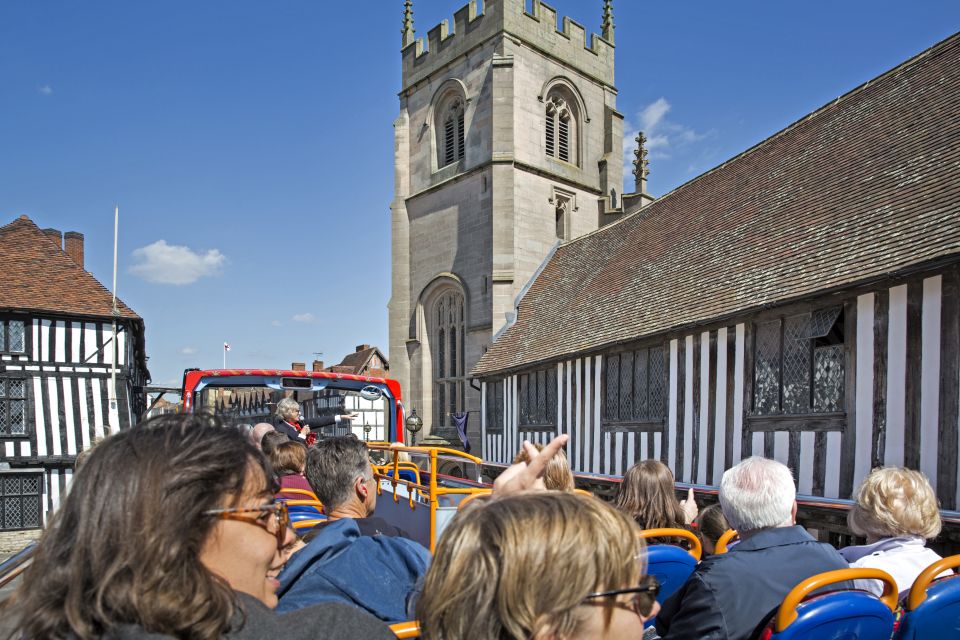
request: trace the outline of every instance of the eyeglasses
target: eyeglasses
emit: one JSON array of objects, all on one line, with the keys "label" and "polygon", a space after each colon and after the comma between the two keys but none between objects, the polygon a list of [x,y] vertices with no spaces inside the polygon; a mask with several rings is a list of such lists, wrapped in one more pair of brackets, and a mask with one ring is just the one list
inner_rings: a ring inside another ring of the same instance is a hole
[{"label": "eyeglasses", "polygon": [[624,594],[635,594],[628,602],[613,601],[612,606],[629,610],[644,618],[649,616],[661,588],[659,581],[652,575],[642,576],[640,583],[637,587],[591,593],[585,597],[584,604],[597,604],[587,601],[597,598],[613,597]]},{"label": "eyeglasses", "polygon": [[[276,502],[255,507],[243,508],[228,508],[208,510],[201,513],[207,516],[216,516],[220,519],[240,521],[255,525],[271,533],[276,537],[278,550],[283,547],[287,530],[290,525],[289,512],[285,502]],[[259,516],[251,517],[242,514],[259,513]],[[271,522],[274,522],[275,531],[271,531]]]}]

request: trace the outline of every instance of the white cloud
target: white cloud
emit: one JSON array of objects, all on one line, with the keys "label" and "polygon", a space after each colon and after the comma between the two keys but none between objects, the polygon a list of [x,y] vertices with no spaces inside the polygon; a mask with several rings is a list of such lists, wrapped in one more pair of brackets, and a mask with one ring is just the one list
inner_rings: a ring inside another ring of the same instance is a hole
[{"label": "white cloud", "polygon": [[42,95],[47,96],[52,95],[53,91],[51,85],[43,85],[38,87],[38,92]]},{"label": "white cloud", "polygon": [[661,97],[654,102],[644,108],[638,115],[640,119],[640,125],[642,130],[647,131],[653,130],[662,120],[671,107],[665,98]]},{"label": "white cloud", "polygon": [[647,138],[645,146],[649,153],[647,160],[668,159],[676,155],[683,155],[694,145],[715,132],[700,133],[688,126],[676,122],[667,117],[673,107],[666,98],[660,97],[637,112],[635,119],[636,125],[625,122],[624,150],[624,167],[625,175],[630,175],[633,169],[633,152],[636,147],[636,137],[641,130]]},{"label": "white cloud", "polygon": [[183,355],[194,355],[196,354],[198,350],[196,348],[187,346],[189,347],[184,347],[179,350],[179,353]]},{"label": "white cloud", "polygon": [[283,326],[283,323],[280,321],[275,319],[271,321],[271,325],[275,327],[279,327]]},{"label": "white cloud", "polygon": [[150,282],[165,284],[181,285],[190,284],[203,277],[218,275],[226,260],[225,256],[214,248],[201,254],[185,246],[168,245],[165,240],[159,240],[151,244],[134,250],[132,255],[140,262],[130,268],[130,272]]},{"label": "white cloud", "polygon": [[315,321],[316,317],[311,313],[307,312],[308,313],[301,313],[293,315],[291,319],[295,322],[304,323],[311,323]]}]

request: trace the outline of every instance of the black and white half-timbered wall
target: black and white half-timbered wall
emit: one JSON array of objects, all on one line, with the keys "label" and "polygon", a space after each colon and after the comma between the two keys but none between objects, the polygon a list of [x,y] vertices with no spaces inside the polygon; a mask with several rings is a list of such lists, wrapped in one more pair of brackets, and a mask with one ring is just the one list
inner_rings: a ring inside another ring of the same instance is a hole
[{"label": "black and white half-timbered wall", "polygon": [[519,302],[516,322],[503,331],[472,372],[481,382],[484,460],[508,464],[524,439],[544,443],[558,433],[569,433],[568,455],[576,472],[617,475],[642,458],[661,459],[681,482],[717,485],[724,470],[752,454],[775,458],[791,466],[801,495],[849,499],[857,483],[876,465],[904,465],[923,471],[934,485],[943,509],[958,509],[960,369],[960,118],[960,37],[954,36],[833,102],[718,167],[599,232],[561,245]]},{"label": "black and white half-timbered wall", "polygon": [[[114,342],[111,295],[83,267],[83,235],[67,232],[65,249],[60,248],[60,232],[39,229],[25,216],[0,229],[0,260],[5,268],[0,278],[0,460],[0,529],[22,529],[42,526],[48,514],[55,510],[70,481],[77,455],[105,436],[131,426],[144,409],[142,389],[148,378],[144,348],[143,320],[118,300],[117,337]],[[110,385],[116,361],[116,389]]]}]

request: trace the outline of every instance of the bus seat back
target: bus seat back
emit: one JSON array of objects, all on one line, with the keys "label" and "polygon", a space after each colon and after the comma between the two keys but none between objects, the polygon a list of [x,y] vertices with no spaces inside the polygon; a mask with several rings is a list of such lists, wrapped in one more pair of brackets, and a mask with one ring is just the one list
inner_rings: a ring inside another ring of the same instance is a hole
[{"label": "bus seat back", "polygon": [[925,638],[943,639],[956,636],[960,631],[960,576],[950,576],[930,584],[926,591],[927,597],[917,608],[904,614],[895,640],[917,640]]},{"label": "bus seat back", "polygon": [[796,619],[779,633],[775,632],[769,636],[771,640],[809,640],[841,638],[845,640],[868,640],[878,638],[890,638],[894,629],[894,614],[886,604],[872,594],[857,590],[841,590],[811,596],[796,606]]}]

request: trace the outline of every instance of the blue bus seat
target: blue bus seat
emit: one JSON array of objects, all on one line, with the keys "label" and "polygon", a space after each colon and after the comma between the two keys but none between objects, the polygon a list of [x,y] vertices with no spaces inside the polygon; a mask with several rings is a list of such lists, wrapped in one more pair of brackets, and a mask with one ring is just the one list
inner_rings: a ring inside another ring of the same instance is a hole
[{"label": "blue bus seat", "polygon": [[[896,584],[890,575],[878,569],[841,569],[815,575],[801,582],[789,592],[777,612],[771,626],[761,637],[773,640],[817,640],[823,638],[842,638],[846,640],[869,640],[889,638],[893,635],[898,594]],[[853,589],[844,589],[815,593],[827,586],[859,579],[878,579],[884,582],[883,595],[879,598],[865,591]]]},{"label": "blue bus seat", "polygon": [[[690,550],[671,544],[654,544],[647,547],[646,554],[646,574],[656,577],[661,586],[657,601],[661,604],[684,584],[696,568],[702,553],[701,541],[691,531],[683,529],[662,528],[664,529],[650,529],[641,531],[641,538],[652,538],[674,537],[681,538],[690,545]],[[650,627],[655,623],[655,618],[651,618],[644,626]]]},{"label": "blue bus seat", "polygon": [[[419,479],[416,474],[413,470],[405,469],[398,469],[398,479],[414,483],[419,484]],[[386,473],[387,477],[393,477],[393,469],[388,468]]]},{"label": "blue bus seat", "polygon": [[934,563],[918,576],[910,590],[905,605],[905,611],[896,634],[896,640],[917,640],[923,638],[943,639],[956,637],[960,628],[960,576],[955,575],[936,579],[943,571],[960,566],[960,555],[953,555]]}]

